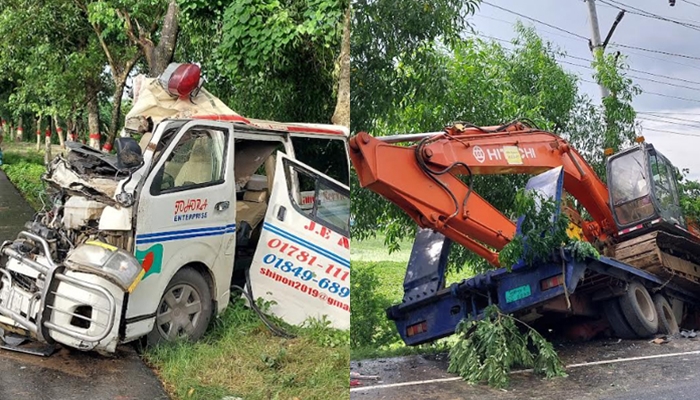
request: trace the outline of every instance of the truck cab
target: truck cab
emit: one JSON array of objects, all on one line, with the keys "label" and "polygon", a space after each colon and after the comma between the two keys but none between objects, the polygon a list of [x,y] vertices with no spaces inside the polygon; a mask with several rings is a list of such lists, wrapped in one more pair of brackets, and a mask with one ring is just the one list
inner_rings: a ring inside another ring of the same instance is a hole
[{"label": "truck cab", "polygon": [[327,319],[334,328],[348,329],[350,285],[349,241],[350,200],[349,187],[348,129],[332,125],[290,124],[248,119],[235,115],[161,119],[141,143],[130,137],[117,139],[115,157],[77,143],[68,143],[71,151],[52,160],[44,180],[53,188],[52,209],[39,214],[14,241],[6,241],[0,249],[0,328],[50,344],[57,343],[84,350],[112,353],[118,344],[145,338],[150,344],[184,337],[195,341],[204,334],[212,319],[228,308],[234,289],[244,287],[255,296],[273,304],[268,311],[292,324],[301,324],[310,318]]}]

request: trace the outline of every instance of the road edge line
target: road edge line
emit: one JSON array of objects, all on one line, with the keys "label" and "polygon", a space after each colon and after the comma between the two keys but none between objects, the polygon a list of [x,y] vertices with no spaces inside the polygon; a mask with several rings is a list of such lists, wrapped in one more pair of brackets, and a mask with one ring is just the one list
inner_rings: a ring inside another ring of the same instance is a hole
[{"label": "road edge line", "polygon": [[[675,357],[687,355],[696,355],[700,354],[700,350],[684,352],[663,354],[654,355],[614,359],[610,360],[605,360],[582,363],[572,364],[565,366],[565,369],[570,369],[588,366],[592,366],[643,360],[659,358]],[[377,390],[397,387],[408,386],[455,381],[462,380],[462,377],[452,377],[450,378],[441,378],[429,380],[402,382],[383,385],[378,385],[363,387],[350,388],[350,392]],[[517,374],[521,373],[532,372],[532,368],[523,370],[512,371],[511,374]]]}]

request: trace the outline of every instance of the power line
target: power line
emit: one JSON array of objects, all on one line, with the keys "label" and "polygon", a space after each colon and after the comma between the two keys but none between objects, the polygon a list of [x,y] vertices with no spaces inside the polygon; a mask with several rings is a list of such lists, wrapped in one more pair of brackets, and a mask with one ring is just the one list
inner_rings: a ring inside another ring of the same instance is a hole
[{"label": "power line", "polygon": [[697,4],[693,2],[686,0],[680,0],[686,3],[700,8],[700,5]]},{"label": "power line", "polygon": [[568,34],[586,41],[587,43],[589,39],[586,37],[567,30],[547,23],[541,21],[536,19],[516,12],[490,3],[485,1],[481,1],[481,4],[485,4],[490,6],[504,11],[533,21],[549,27]]},{"label": "power line", "polygon": [[[564,32],[577,38],[585,40],[588,42],[589,40],[583,36],[553,25],[545,23],[534,18],[492,4],[482,0],[482,4],[486,4],[499,9],[542,24],[553,28],[554,29]],[[683,54],[666,52],[658,50],[639,47],[616,43],[610,43],[611,46],[614,46],[629,49],[635,49],[652,53],[662,54],[672,56],[697,60],[700,60],[700,57],[692,56]],[[660,58],[637,53],[638,55],[649,58],[684,66],[691,68],[700,69],[700,67],[677,62]],[[500,20],[504,23],[508,21]],[[501,39],[495,39],[497,40],[504,41]],[[514,23],[510,23],[511,25],[515,25]],[[629,53],[635,54],[633,51]]]},{"label": "power line", "polygon": [[[637,55],[642,57],[660,61],[663,62],[674,64],[686,67],[700,70],[700,67],[693,65],[687,64],[672,60],[652,56],[642,53],[634,51],[628,50],[627,51],[628,53]],[[613,47],[618,47],[616,44],[612,43],[608,44]]]},{"label": "power line", "polygon": [[[673,96],[655,92],[653,92],[642,89],[644,91],[640,94],[643,95],[647,94],[651,95],[654,95],[662,97],[670,98],[687,101],[700,103],[700,100],[681,97]],[[582,81],[590,83],[597,84],[597,83],[592,81],[581,78],[580,78]]]},{"label": "power line", "polygon": [[[477,17],[484,18],[504,23],[514,26],[517,25],[514,23],[509,21],[480,14],[477,14],[472,17]],[[540,31],[548,33],[565,39],[574,40],[579,38],[577,37],[573,37],[565,35],[555,32],[543,29],[539,29]]]},{"label": "power line", "polygon": [[687,98],[674,96],[664,94],[660,93],[643,90],[642,94],[646,94],[655,95],[657,96],[669,98],[681,100],[693,102],[700,103],[700,100]]},{"label": "power line", "polygon": [[[700,113],[696,112],[682,112],[668,111],[664,112],[658,111],[639,111],[636,113],[647,114],[651,114],[672,115],[700,115]],[[670,118],[672,117],[667,117]]]},{"label": "power line", "polygon": [[646,127],[643,127],[644,130],[646,130],[664,133],[679,135],[684,136],[696,137],[700,137],[698,134],[686,133],[671,131],[655,129]]},{"label": "power line", "polygon": [[[639,117],[637,118],[644,121],[648,121],[667,124],[672,125],[685,126],[700,129],[700,125],[695,124],[695,125],[686,123],[676,122],[666,121],[658,119],[654,119],[647,117]],[[700,121],[697,122],[700,123]]]},{"label": "power line", "polygon": [[638,50],[643,51],[654,53],[662,54],[672,56],[690,59],[696,60],[700,60],[700,57],[687,55],[683,54],[667,52],[661,50],[649,49],[644,48],[635,46],[626,45],[617,43],[616,46],[619,47]]},{"label": "power line", "polygon": [[[700,81],[695,81],[658,74],[653,73],[632,68],[627,68],[630,72],[634,72],[657,77],[691,84],[700,85]],[[668,82],[663,82],[647,78],[631,76],[630,77],[642,80],[679,87],[681,88],[693,90],[697,88],[690,88],[686,86],[675,84]],[[487,35],[479,34],[479,36],[506,43],[513,45],[514,44],[506,40]],[[563,57],[565,57],[588,62],[593,62],[592,60],[582,57],[573,56],[573,55],[564,54]],[[593,69],[592,67],[565,61],[563,60],[557,60],[563,63],[585,68]]]},{"label": "power line", "polygon": [[[624,11],[637,15],[666,22],[672,23],[698,31],[700,31],[700,26],[695,24],[680,22],[680,21],[661,16],[657,14],[649,12],[645,10],[635,7],[613,0],[608,0],[613,3],[618,4],[617,6],[609,3],[604,0],[597,0],[600,2]],[[638,11],[630,11],[630,9]]]},{"label": "power line", "polygon": [[689,122],[700,123],[700,120],[694,120],[685,118],[681,118],[664,116],[663,114],[671,114],[694,115],[699,115],[696,113],[670,113],[672,112],[667,113],[657,112],[647,112],[639,111],[641,112],[637,112],[637,114],[649,115],[658,118],[671,119],[679,121],[684,121]]},{"label": "power line", "polygon": [[[695,88],[673,83],[660,81],[648,78],[641,77],[632,75],[627,75],[631,78],[670,86],[677,87],[689,90],[693,90],[700,91],[700,88]],[[593,70],[594,68],[590,66],[574,63],[563,60],[557,60],[562,63],[579,67]],[[669,79],[673,79],[675,78],[649,73],[648,74],[665,78]],[[695,84],[700,85],[700,82],[686,81],[687,82]],[[641,73],[645,73],[644,71],[634,70]],[[632,69],[629,70],[632,71]]]}]

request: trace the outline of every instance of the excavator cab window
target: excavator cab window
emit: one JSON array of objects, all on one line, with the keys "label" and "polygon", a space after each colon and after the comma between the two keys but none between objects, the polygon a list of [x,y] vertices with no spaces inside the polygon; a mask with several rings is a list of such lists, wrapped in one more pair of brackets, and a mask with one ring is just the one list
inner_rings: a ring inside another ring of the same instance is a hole
[{"label": "excavator cab window", "polygon": [[609,159],[608,168],[608,178],[611,204],[617,225],[621,229],[641,223],[654,217],[656,213],[651,194],[651,183],[649,175],[649,170],[643,147],[638,147],[633,150],[622,153]]},{"label": "excavator cab window", "polygon": [[651,148],[649,151],[649,158],[650,168],[653,179],[653,191],[658,207],[660,216],[665,220],[674,224],[683,225],[683,220],[679,203],[678,192],[675,178],[673,173],[674,169],[673,165],[662,155]]},{"label": "excavator cab window", "polygon": [[650,144],[644,144],[609,158],[607,172],[610,194],[610,200],[616,222],[619,229],[623,229],[634,226],[659,218],[666,222],[684,226],[679,200],[677,185],[674,174],[674,167],[662,154],[658,152]]}]

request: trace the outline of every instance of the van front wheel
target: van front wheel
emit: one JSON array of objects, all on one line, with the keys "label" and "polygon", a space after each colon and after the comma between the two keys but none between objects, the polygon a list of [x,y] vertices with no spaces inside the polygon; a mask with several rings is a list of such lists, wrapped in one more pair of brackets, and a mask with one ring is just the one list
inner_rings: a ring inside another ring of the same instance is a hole
[{"label": "van front wheel", "polygon": [[209,286],[201,274],[191,268],[184,268],[176,273],[166,288],[159,304],[156,314],[156,319],[153,329],[148,336],[148,345],[155,345],[164,341],[174,341],[183,339],[193,341],[200,339],[206,331],[211,319],[213,303]]}]

